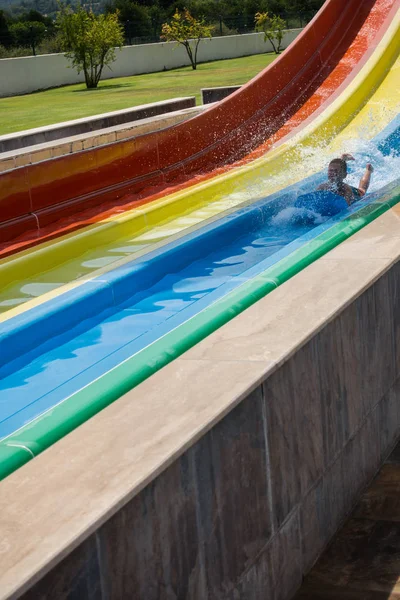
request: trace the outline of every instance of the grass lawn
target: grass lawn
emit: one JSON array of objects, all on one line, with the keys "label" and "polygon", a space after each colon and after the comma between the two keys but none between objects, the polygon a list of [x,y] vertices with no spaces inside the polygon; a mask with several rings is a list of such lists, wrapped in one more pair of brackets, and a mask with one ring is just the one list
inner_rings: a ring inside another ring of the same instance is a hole
[{"label": "grass lawn", "polygon": [[276,55],[271,53],[199,64],[196,71],[188,67],[168,71],[100,81],[98,89],[88,91],[84,84],[71,85],[40,92],[7,98],[0,98],[0,134],[4,134],[83,117],[176,97],[195,96],[197,104],[201,104],[200,88],[230,85],[237,85],[245,83],[273,61]]}]

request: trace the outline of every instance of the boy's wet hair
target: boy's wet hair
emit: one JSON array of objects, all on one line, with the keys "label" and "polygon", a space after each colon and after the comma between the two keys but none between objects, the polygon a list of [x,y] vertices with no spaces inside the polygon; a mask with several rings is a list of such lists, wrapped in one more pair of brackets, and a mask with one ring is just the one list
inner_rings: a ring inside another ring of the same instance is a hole
[{"label": "boy's wet hair", "polygon": [[344,177],[348,176],[347,175],[347,164],[345,160],[341,158],[335,158],[328,164],[331,165],[339,165],[343,174]]}]

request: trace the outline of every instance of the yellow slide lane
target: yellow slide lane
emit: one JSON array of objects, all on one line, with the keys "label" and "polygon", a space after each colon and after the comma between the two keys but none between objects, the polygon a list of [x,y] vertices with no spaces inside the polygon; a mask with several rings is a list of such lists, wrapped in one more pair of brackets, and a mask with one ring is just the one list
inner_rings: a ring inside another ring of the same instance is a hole
[{"label": "yellow slide lane", "polygon": [[399,90],[400,9],[374,53],[345,91],[312,122],[289,140],[260,159],[184,191],[173,194],[146,206],[128,211],[81,230],[4,259],[0,263],[0,279],[3,283],[0,298],[0,321],[6,320],[108,271],[173,240],[243,205],[285,188],[324,168],[332,155],[346,150],[346,141],[361,136],[368,140],[384,129],[399,112]]}]

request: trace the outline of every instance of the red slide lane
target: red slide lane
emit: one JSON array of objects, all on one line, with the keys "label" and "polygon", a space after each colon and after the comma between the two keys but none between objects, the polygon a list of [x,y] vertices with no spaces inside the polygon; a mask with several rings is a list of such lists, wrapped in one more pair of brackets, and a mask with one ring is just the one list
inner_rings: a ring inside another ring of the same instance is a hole
[{"label": "red slide lane", "polygon": [[[379,40],[385,29],[383,25],[390,12],[399,6],[399,0],[329,0],[289,49],[271,65],[233,95],[193,119],[160,132],[26,167],[0,175],[0,241],[4,242],[24,233],[18,240],[2,245],[1,256],[103,218],[116,206],[127,208],[137,196],[148,200],[158,196],[154,187],[165,188],[169,181],[183,179],[200,171],[204,172],[242,157],[258,146],[253,156],[265,152],[270,144],[281,138],[318,110],[337,89],[354,74]],[[64,221],[50,227],[48,225],[63,217]],[[86,214],[76,214],[86,208]],[[28,229],[37,230],[26,235]]]}]

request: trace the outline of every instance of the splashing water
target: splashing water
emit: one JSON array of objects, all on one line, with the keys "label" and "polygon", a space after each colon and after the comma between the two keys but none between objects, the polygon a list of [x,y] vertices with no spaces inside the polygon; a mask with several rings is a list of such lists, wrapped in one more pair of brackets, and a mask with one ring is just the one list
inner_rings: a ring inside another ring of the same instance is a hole
[{"label": "splashing water", "polygon": [[326,221],[330,217],[324,217],[316,212],[305,208],[299,208],[291,206],[282,210],[271,218],[271,223],[277,227],[292,223],[301,224],[308,224],[312,223],[316,226]]},{"label": "splashing water", "polygon": [[375,142],[359,139],[351,140],[347,145],[348,151],[353,155],[356,160],[348,163],[349,173],[345,181],[350,185],[358,187],[360,179],[363,175],[366,164],[370,163],[374,166],[374,171],[371,178],[371,183],[368,192],[375,192],[381,189],[398,178],[400,171],[400,153],[394,148],[389,155],[385,155],[380,151]]}]

